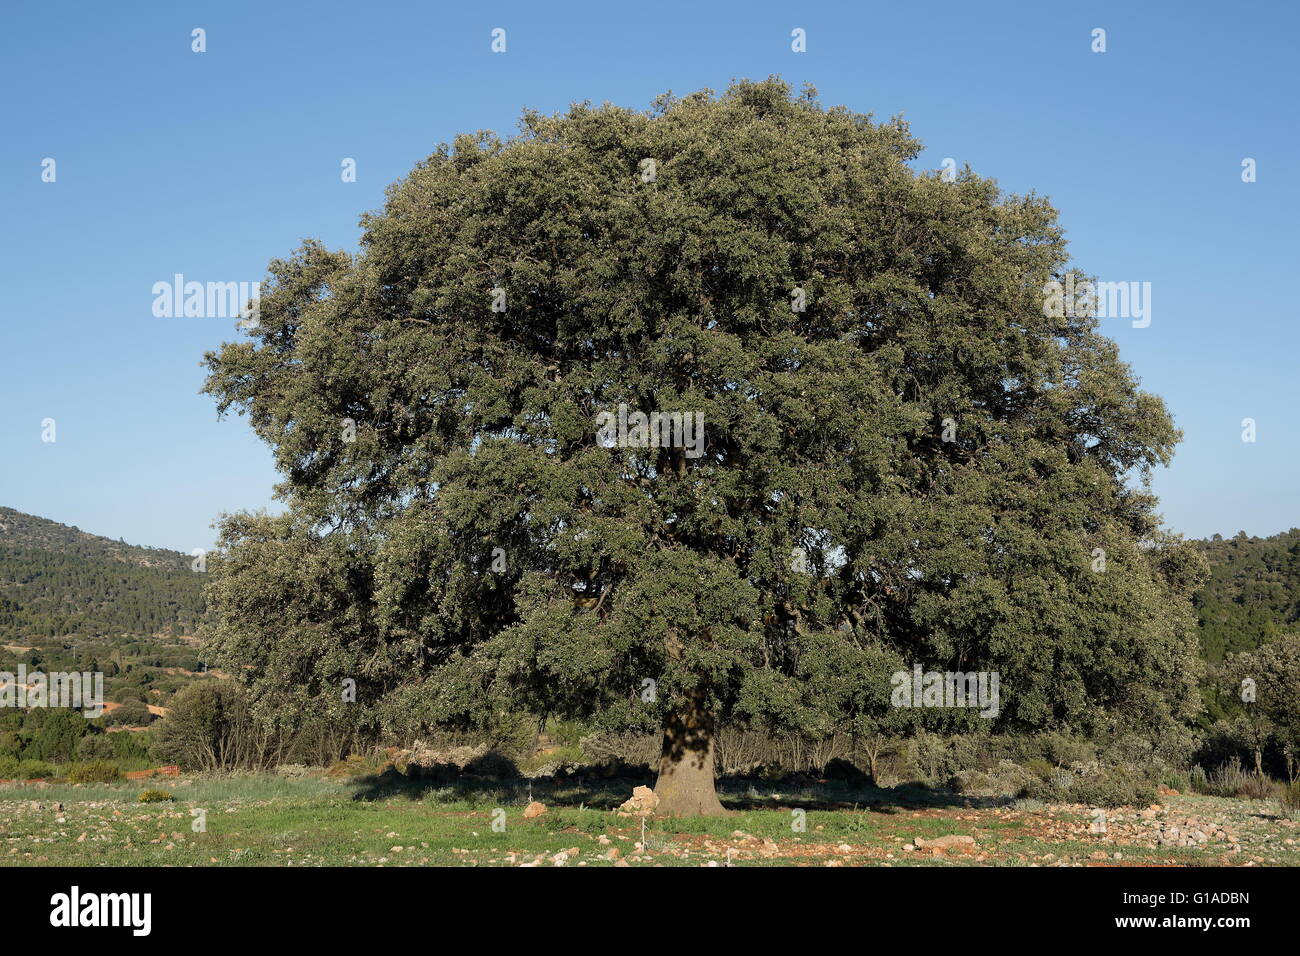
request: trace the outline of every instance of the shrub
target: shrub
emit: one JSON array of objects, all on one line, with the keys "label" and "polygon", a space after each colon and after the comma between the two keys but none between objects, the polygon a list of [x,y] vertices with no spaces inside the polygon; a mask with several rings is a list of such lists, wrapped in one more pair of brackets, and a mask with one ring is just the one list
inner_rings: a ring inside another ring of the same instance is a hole
[{"label": "shrub", "polygon": [[172,793],[158,789],[150,789],[141,792],[136,800],[141,803],[149,803],[173,801],[175,796]]},{"label": "shrub", "polygon": [[0,779],[30,780],[54,776],[56,772],[55,766],[46,762],[38,760],[22,760],[7,756],[0,757]]},{"label": "shrub", "polygon": [[1156,800],[1155,787],[1148,781],[1122,768],[1115,768],[1105,772],[1080,778],[1073,789],[1077,802],[1099,807],[1148,806]]},{"label": "shrub", "polygon": [[1193,766],[1188,781],[1191,789],[1198,793],[1222,797],[1239,797],[1251,799],[1269,799],[1277,793],[1278,785],[1267,777],[1254,774],[1244,769],[1239,757],[1233,756],[1208,775],[1200,765]]},{"label": "shrub", "polygon": [[1246,799],[1261,800],[1270,799],[1277,795],[1279,787],[1274,781],[1267,777],[1253,774],[1247,777],[1238,788],[1235,795]]},{"label": "shrub", "polygon": [[986,770],[967,770],[959,772],[949,782],[948,788],[958,793],[980,796],[1004,796],[1018,793],[1039,779],[1023,767],[1009,760],[1001,760],[997,765]]},{"label": "shrub", "polygon": [[947,760],[954,773],[971,770],[992,773],[1004,755],[997,739],[989,736],[972,734],[950,736],[947,741]]},{"label": "shrub", "polygon": [[349,755],[343,760],[337,761],[328,768],[326,775],[333,778],[352,778],[377,775],[383,772],[390,762],[380,751],[369,754],[354,753]]},{"label": "shrub", "polygon": [[1165,788],[1178,791],[1180,793],[1187,793],[1191,792],[1192,788],[1188,775],[1174,770],[1167,770],[1160,778],[1160,784]]},{"label": "shrub", "polygon": [[1249,725],[1243,720],[1217,720],[1205,734],[1198,749],[1197,761],[1205,766],[1221,767],[1233,761],[1240,763],[1241,757],[1249,755]]},{"label": "shrub", "polygon": [[54,710],[33,709],[29,714],[29,718],[37,723],[36,732],[24,750],[24,756],[44,761],[69,762],[75,756],[78,743],[89,730],[88,722],[77,712],[64,709]]},{"label": "shrub", "polygon": [[1209,780],[1205,770],[1200,764],[1196,764],[1191,769],[1189,773],[1188,780],[1191,791],[1200,794],[1208,794],[1210,790]]},{"label": "shrub", "polygon": [[173,763],[186,770],[259,769],[266,762],[265,741],[258,735],[241,690],[237,685],[225,681],[211,680],[190,685],[178,693],[171,701],[168,714],[157,726],[153,747],[153,755],[165,763]]},{"label": "shrub", "polygon": [[1041,780],[1048,780],[1052,775],[1055,768],[1049,761],[1044,758],[1038,757],[1027,760],[1026,769]]},{"label": "shrub", "polygon": [[908,741],[906,753],[911,777],[919,782],[931,785],[948,780],[963,768],[957,766],[950,760],[949,740],[938,734],[920,730]]},{"label": "shrub", "polygon": [[114,764],[104,760],[97,760],[88,762],[70,765],[65,775],[68,782],[76,784],[103,783],[113,782],[121,778],[121,773],[118,767]]},{"label": "shrub", "polygon": [[548,776],[553,774],[561,768],[581,765],[585,756],[580,745],[561,745],[522,759],[517,764],[517,771],[528,777]]},{"label": "shrub", "polygon": [[105,714],[102,720],[104,726],[127,726],[132,727],[147,726],[153,722],[156,717],[149,711],[145,702],[138,700],[127,700],[120,706]]},{"label": "shrub", "polygon": [[1012,808],[1021,812],[1037,812],[1045,809],[1046,805],[1041,800],[1032,798],[1021,798],[1013,801]]},{"label": "shrub", "polygon": [[1097,749],[1093,743],[1064,733],[1054,732],[1042,735],[1041,742],[1044,757],[1056,765],[1061,766],[1076,764],[1085,764],[1097,759]]},{"label": "shrub", "polygon": [[78,743],[76,750],[76,754],[79,760],[86,761],[111,760],[115,755],[112,735],[101,733],[92,733],[82,738]]},{"label": "shrub", "polygon": [[1078,775],[1064,771],[1055,773],[1047,780],[1033,782],[1021,790],[1020,797],[1056,803],[1075,803],[1101,807],[1146,806],[1155,801],[1155,787],[1147,780],[1122,767],[1116,767]]},{"label": "shrub", "polygon": [[460,795],[456,789],[452,787],[442,787],[428,790],[422,798],[422,802],[438,804],[450,803],[460,799]]},{"label": "shrub", "polygon": [[278,765],[275,769],[276,776],[291,778],[303,778],[309,776],[311,772],[309,768],[301,764],[287,763]]},{"label": "shrub", "polygon": [[1281,791],[1279,799],[1283,816],[1291,820],[1300,822],[1300,781],[1296,781],[1285,787]]},{"label": "shrub", "polygon": [[1223,797],[1235,797],[1249,786],[1251,776],[1243,769],[1240,759],[1234,755],[1209,775],[1205,792],[1211,795]]},{"label": "shrub", "polygon": [[146,743],[149,737],[148,733],[119,733],[104,735],[111,739],[113,750],[112,758],[122,769],[143,769],[150,765]]}]

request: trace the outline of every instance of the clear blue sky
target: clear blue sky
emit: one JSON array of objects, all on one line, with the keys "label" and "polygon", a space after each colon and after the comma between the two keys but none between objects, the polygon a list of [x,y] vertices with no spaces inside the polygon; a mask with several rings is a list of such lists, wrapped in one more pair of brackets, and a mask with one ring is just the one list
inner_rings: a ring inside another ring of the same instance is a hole
[{"label": "clear blue sky", "polygon": [[[1103,322],[1148,389],[1164,396],[1186,436],[1174,464],[1155,478],[1167,524],[1183,534],[1271,534],[1300,524],[1296,261],[1300,186],[1295,3],[678,3],[311,3],[8,4],[0,36],[0,320],[0,503],[112,537],[184,550],[212,544],[211,520],[224,511],[268,506],[275,477],[269,453],[237,415],[218,423],[212,401],[201,394],[201,353],[235,334],[228,319],[162,319],[153,317],[151,285],[178,272],[197,280],[261,280],[268,260],[315,236],[335,247],[356,248],[358,213],[381,206],[384,187],[454,133],[483,128],[511,132],[523,106],[554,112],[584,98],[643,109],[661,91],[685,92],[778,73],[795,85],[813,82],[824,101],[885,118],[902,111],[927,149],[919,164],[933,169],[949,156],[1017,192],[1035,189],[1058,205],[1079,267],[1105,279],[1152,282],[1154,320],[1142,330],[1121,319]],[[358,160],[358,182],[340,182],[342,158]],[[1258,182],[1241,182],[1242,158],[1258,160]],[[1241,442],[1241,419],[1257,419],[1258,441]],[[488,48],[494,27],[507,29],[507,53]],[[207,53],[190,52],[194,27],[207,31]],[[790,32],[807,30],[807,53],[791,52]],[[1107,30],[1107,53],[1090,50],[1094,27]],[[57,160],[57,182],[40,181],[45,156]],[[44,418],[57,420],[57,442],[40,440]]]}]

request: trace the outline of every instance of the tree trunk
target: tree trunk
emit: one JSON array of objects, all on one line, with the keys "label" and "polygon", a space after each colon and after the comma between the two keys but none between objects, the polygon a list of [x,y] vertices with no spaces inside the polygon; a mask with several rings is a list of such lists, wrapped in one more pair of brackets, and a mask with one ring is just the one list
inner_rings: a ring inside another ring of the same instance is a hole
[{"label": "tree trunk", "polygon": [[714,720],[704,705],[704,694],[696,694],[681,711],[670,714],[665,721],[658,777],[654,790],[659,799],[655,815],[684,817],[697,816],[721,816],[727,814],[717,796],[715,785]]}]

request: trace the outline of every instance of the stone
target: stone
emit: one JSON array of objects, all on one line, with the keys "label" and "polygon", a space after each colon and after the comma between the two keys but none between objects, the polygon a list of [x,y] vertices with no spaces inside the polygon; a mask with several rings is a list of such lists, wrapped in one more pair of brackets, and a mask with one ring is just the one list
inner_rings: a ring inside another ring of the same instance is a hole
[{"label": "stone", "polygon": [[542,815],[546,812],[546,806],[539,802],[533,801],[528,804],[523,813],[523,819],[533,819]]},{"label": "stone", "polygon": [[659,798],[649,786],[636,786],[631,797],[620,806],[619,811],[626,813],[648,815],[652,813],[660,803]]},{"label": "stone", "polygon": [[955,849],[961,850],[966,849],[973,850],[976,844],[975,838],[964,835],[947,835],[931,840],[917,838],[914,842],[916,846],[922,849],[940,849],[944,850]]}]

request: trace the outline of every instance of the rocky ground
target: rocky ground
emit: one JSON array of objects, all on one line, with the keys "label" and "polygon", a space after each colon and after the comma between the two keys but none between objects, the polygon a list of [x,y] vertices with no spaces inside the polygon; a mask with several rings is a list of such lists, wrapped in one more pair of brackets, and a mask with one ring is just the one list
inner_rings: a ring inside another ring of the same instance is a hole
[{"label": "rocky ground", "polygon": [[603,809],[553,799],[517,799],[509,793],[487,793],[471,801],[433,790],[416,800],[407,796],[361,797],[343,782],[238,779],[166,781],[172,801],[138,803],[139,786],[64,787],[12,786],[0,787],[0,863],[11,865],[287,865],[723,866],[734,865],[895,866],[1144,866],[1163,865],[1300,866],[1300,823],[1284,818],[1275,802],[1167,794],[1153,806],[1113,810],[1027,803],[979,807],[877,803],[867,807],[818,805],[788,794],[719,819],[657,820],[644,793]]}]

